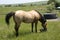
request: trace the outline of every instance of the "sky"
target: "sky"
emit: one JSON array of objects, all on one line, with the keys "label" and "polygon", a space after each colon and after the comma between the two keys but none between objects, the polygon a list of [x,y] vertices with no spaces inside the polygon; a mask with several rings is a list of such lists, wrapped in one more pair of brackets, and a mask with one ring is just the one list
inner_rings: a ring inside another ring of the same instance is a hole
[{"label": "sky", "polygon": [[45,0],[0,0],[0,4],[16,4],[20,3],[18,4],[25,3],[32,2],[43,1],[47,1]]}]

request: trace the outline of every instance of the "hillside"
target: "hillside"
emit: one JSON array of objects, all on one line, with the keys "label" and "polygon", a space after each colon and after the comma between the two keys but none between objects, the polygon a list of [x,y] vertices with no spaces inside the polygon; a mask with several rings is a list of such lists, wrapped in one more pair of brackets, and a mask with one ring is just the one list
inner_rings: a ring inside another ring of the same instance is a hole
[{"label": "hillside", "polygon": [[41,1],[37,2],[33,2],[27,3],[22,3],[25,5],[31,5],[29,4],[38,5],[47,4],[47,1]]},{"label": "hillside", "polygon": [[19,4],[21,3],[15,4],[0,4],[0,6],[3,5],[1,6],[6,5],[23,5],[21,4],[26,5],[31,5],[31,4],[36,5],[40,5],[44,4],[42,5],[47,4],[47,1],[40,1],[38,2],[33,2],[25,3]]}]

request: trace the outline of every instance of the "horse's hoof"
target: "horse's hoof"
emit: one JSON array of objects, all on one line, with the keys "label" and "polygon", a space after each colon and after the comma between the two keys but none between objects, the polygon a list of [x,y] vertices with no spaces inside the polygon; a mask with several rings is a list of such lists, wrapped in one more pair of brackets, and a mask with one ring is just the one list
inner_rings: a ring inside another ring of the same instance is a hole
[{"label": "horse's hoof", "polygon": [[18,37],[18,34],[16,34],[16,37]]},{"label": "horse's hoof", "polygon": [[37,33],[37,31],[34,32]]},{"label": "horse's hoof", "polygon": [[47,31],[47,29],[40,29],[41,32],[43,32]]}]

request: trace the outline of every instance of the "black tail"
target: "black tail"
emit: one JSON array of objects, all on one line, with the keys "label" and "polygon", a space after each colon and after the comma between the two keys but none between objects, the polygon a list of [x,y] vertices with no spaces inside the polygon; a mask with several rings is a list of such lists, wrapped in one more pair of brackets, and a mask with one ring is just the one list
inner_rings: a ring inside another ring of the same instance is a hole
[{"label": "black tail", "polygon": [[5,20],[7,24],[8,26],[9,24],[9,20],[14,14],[15,16],[15,12],[11,12],[7,14],[5,18]]}]

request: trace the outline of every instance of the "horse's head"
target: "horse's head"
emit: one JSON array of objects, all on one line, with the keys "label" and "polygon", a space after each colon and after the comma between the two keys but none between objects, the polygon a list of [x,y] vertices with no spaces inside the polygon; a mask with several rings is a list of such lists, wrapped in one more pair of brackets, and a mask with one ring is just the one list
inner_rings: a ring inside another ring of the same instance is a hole
[{"label": "horse's head", "polygon": [[46,19],[43,17],[41,18],[42,26],[45,26],[46,28],[47,23]]},{"label": "horse's head", "polygon": [[40,21],[42,24],[43,29],[39,30],[42,31],[46,31],[47,30],[46,25],[47,27],[47,22],[45,18],[45,17],[42,16],[40,20]]}]

